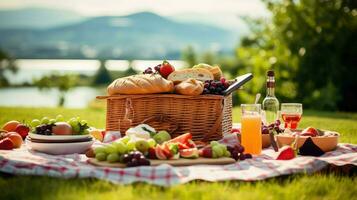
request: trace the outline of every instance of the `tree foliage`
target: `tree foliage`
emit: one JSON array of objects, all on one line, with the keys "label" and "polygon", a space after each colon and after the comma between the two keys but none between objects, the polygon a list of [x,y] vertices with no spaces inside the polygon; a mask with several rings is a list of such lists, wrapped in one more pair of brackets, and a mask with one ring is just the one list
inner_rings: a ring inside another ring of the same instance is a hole
[{"label": "tree foliage", "polygon": [[65,102],[65,94],[71,89],[77,85],[78,80],[78,76],[76,75],[67,75],[69,74],[64,75],[54,74],[50,74],[52,75],[44,76],[39,79],[34,80],[34,85],[35,85],[41,90],[47,90],[53,88],[57,89],[60,93],[59,97],[58,106],[63,106]]},{"label": "tree foliage", "polygon": [[6,71],[13,73],[17,72],[18,69],[15,64],[13,59],[6,53],[4,51],[0,50],[0,87],[4,87],[9,86],[9,82],[6,77],[5,74]]},{"label": "tree foliage", "polygon": [[252,95],[258,92],[264,92],[265,72],[269,69],[275,69],[277,76],[277,95],[283,101],[301,101],[308,107],[315,109],[344,110],[357,110],[357,79],[353,76],[357,73],[356,60],[357,45],[356,40],[357,18],[356,1],[350,0],[318,0],[314,1],[306,0],[282,0],[270,1],[264,0],[272,15],[270,19],[256,19],[244,18],[250,27],[252,34],[242,39],[241,44],[236,53],[238,61],[237,73],[253,72],[255,76],[251,83],[246,86],[247,93],[240,93],[239,97],[243,101],[252,101]]}]

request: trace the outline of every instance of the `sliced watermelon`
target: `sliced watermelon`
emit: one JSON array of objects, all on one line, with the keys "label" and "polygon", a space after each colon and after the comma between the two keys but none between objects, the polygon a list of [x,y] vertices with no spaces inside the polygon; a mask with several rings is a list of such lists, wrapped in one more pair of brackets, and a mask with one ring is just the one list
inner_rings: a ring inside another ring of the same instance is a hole
[{"label": "sliced watermelon", "polygon": [[180,150],[180,156],[184,158],[198,158],[199,156],[199,150],[196,148],[188,148],[190,149],[186,149]]},{"label": "sliced watermelon", "polygon": [[189,139],[190,141],[192,138],[192,134],[190,133],[186,133],[184,134],[183,134],[172,139],[167,142],[168,143],[176,143],[187,144]]},{"label": "sliced watermelon", "polygon": [[157,158],[161,160],[166,160],[167,158],[164,152],[160,146],[157,146],[155,149],[155,153]]}]

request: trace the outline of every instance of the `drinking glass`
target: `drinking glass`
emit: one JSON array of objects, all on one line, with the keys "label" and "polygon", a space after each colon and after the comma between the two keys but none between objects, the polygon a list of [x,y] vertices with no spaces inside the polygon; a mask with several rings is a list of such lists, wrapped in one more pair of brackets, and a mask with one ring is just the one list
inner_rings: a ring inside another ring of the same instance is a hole
[{"label": "drinking glass", "polygon": [[301,119],[303,111],[302,104],[300,103],[282,103],[281,106],[281,114],[282,118],[285,123],[285,128],[287,128],[291,130],[295,130],[298,126],[298,124]]},{"label": "drinking glass", "polygon": [[241,124],[241,141],[242,147],[243,145],[245,149],[245,153],[249,153],[253,155],[258,155],[261,153],[262,149],[261,120],[262,120],[261,115],[261,105],[259,104],[241,104],[242,113]]}]

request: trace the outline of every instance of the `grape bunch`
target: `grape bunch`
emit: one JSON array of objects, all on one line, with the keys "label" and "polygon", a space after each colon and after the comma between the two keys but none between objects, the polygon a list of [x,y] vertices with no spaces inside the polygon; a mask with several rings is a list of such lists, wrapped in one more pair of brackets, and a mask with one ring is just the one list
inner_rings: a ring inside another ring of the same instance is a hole
[{"label": "grape bunch", "polygon": [[252,158],[252,155],[248,153],[246,154],[244,154],[244,147],[242,145],[238,144],[239,145],[231,146],[227,146],[227,150],[231,153],[231,157],[237,161],[238,160],[243,160]]},{"label": "grape bunch", "polygon": [[204,89],[203,94],[208,94],[223,95],[223,91],[225,91],[229,86],[229,84],[223,76],[220,80],[221,81],[210,80],[206,80],[204,84]]},{"label": "grape bunch", "polygon": [[145,166],[149,166],[150,165],[150,161],[139,151],[132,151],[130,152],[122,155],[122,159],[121,157],[123,163],[126,163],[127,167]]},{"label": "grape bunch", "polygon": [[155,73],[151,67],[148,67],[148,68],[144,70],[143,74],[159,74],[160,70],[161,64],[158,65],[154,67]]},{"label": "grape bunch", "polygon": [[268,125],[269,126],[262,124],[261,133],[264,134],[269,134],[271,130],[272,133],[274,131],[279,134],[280,133],[284,132],[284,129],[280,128],[280,124],[281,124],[280,120],[276,120],[275,122]]},{"label": "grape bunch", "polygon": [[53,124],[44,124],[36,126],[35,131],[36,134],[45,135],[52,135],[52,127],[55,125]]}]

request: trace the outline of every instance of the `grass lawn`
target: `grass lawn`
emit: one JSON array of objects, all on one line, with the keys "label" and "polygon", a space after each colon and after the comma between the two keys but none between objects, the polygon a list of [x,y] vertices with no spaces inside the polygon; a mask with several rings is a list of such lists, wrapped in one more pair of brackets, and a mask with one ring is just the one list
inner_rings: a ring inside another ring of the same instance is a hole
[{"label": "grass lawn", "polygon": [[[356,175],[350,176],[342,174],[335,174],[317,173],[312,175],[303,174],[271,179],[253,183],[237,181],[215,183],[201,182],[198,181],[169,188],[164,188],[143,184],[136,184],[124,186],[111,184],[107,182],[94,179],[82,179],[68,180],[43,177],[27,177],[23,176],[19,177],[2,174],[0,177],[0,199],[96,199],[100,198],[111,199],[236,199],[240,198],[245,199],[355,199],[357,195]],[[105,120],[105,111],[101,109],[73,109],[51,108],[10,108],[0,107],[0,125],[12,119],[29,121],[34,118],[40,118],[44,116],[50,117],[54,117],[58,114],[62,114],[65,118],[69,118],[73,116],[79,116],[87,121],[92,125],[99,128],[104,128]],[[341,138],[340,142],[352,143],[357,144],[357,113],[339,113],[308,111],[304,111],[300,127],[312,126],[337,131],[341,133]],[[240,110],[238,108],[234,110],[234,121],[239,122],[239,115]]]}]

